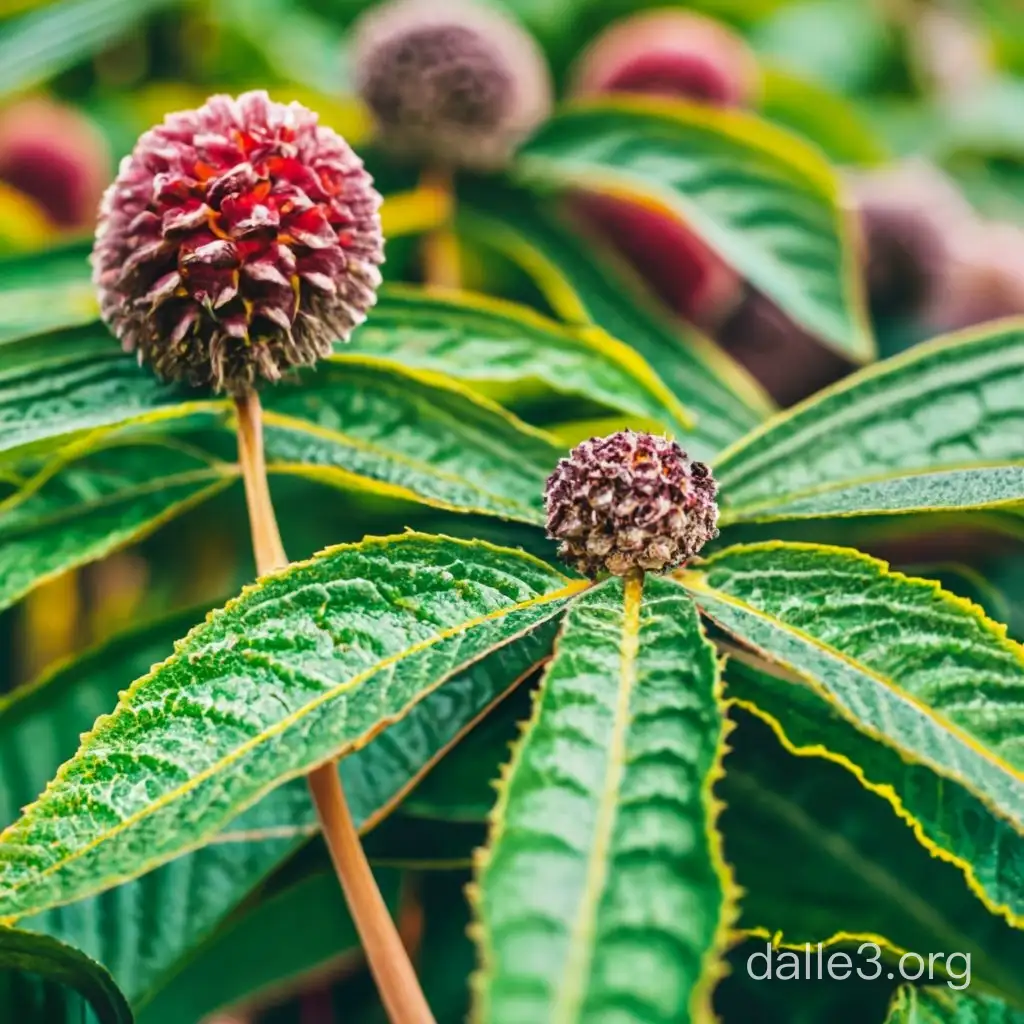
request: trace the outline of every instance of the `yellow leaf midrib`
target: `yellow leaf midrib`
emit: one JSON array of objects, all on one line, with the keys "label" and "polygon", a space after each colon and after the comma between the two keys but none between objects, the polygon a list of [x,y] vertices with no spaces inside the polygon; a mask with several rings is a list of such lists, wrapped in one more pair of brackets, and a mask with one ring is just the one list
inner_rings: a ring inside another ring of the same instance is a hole
[{"label": "yellow leaf midrib", "polygon": [[581,1017],[595,946],[595,930],[599,905],[607,880],[610,853],[626,759],[626,740],[630,718],[630,702],[636,682],[640,618],[643,582],[641,577],[628,577],[624,583],[623,625],[620,649],[619,683],[611,736],[609,740],[607,766],[596,819],[595,834],[588,859],[583,890],[576,919],[571,930],[565,971],[552,1008],[551,1024],[575,1024]]}]

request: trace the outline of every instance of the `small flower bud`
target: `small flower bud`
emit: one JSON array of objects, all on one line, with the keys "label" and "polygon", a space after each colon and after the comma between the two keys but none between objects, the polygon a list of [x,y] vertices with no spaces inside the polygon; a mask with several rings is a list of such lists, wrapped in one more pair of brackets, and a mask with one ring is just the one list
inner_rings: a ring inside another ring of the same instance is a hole
[{"label": "small flower bud", "polygon": [[374,117],[382,146],[400,157],[446,166],[485,170],[500,169],[515,147],[550,113],[552,85],[544,58],[534,41],[518,24],[496,11],[465,0],[393,0],[364,14],[355,28],[354,61],[357,88]]},{"label": "small flower bud", "polygon": [[669,308],[690,323],[705,329],[714,329],[731,311],[741,298],[741,280],[738,274],[683,223],[671,215],[616,196],[580,193],[571,200],[571,209],[628,262]]},{"label": "small flower bud", "polygon": [[759,89],[760,75],[756,59],[742,37],[713,19],[689,11],[655,10],[626,17],[610,26],[584,51],[572,74],[570,91],[578,96],[612,92],[630,92],[682,98],[722,106],[745,106],[754,101]]},{"label": "small flower bud", "polygon": [[275,104],[262,90],[237,97],[213,96],[200,109],[167,115],[163,123],[143,135],[103,198],[92,261],[103,317],[126,348],[163,378],[241,394],[261,380],[276,381],[291,367],[310,365],[330,352],[335,341],[345,340],[375,302],[384,248],[379,216],[380,197],[363,165],[345,141],[299,104]]},{"label": "small flower bud", "polygon": [[45,99],[27,99],[13,105],[0,113],[0,179],[34,200],[57,227],[71,230],[89,227],[94,223],[98,203],[109,178],[111,158],[106,141],[96,127],[75,109]]},{"label": "small flower bud", "polygon": [[860,218],[864,241],[865,266],[870,306],[875,316],[914,316],[928,306],[947,286],[952,263],[951,240],[972,218],[971,208],[954,184],[937,169],[922,161],[907,161],[902,164],[849,176],[851,191]]},{"label": "small flower bud", "polygon": [[659,571],[674,567],[695,556],[707,542],[717,536],[716,484],[706,464],[691,461],[676,442],[645,433],[621,431],[607,437],[585,440],[564,457],[546,483],[545,496],[548,537],[560,541],[559,555],[591,579],[604,572],[624,576],[635,570]]}]

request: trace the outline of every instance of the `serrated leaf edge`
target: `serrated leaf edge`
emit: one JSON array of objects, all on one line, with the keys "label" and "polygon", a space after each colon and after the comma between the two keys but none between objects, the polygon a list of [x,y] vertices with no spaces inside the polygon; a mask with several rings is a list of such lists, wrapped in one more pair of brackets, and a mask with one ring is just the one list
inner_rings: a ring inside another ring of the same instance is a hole
[{"label": "serrated leaf edge", "polygon": [[[715,657],[715,676],[713,688],[716,703],[722,713],[716,754],[713,765],[702,785],[702,801],[706,814],[706,837],[713,867],[722,887],[723,902],[715,937],[703,956],[701,974],[691,993],[690,1010],[692,1024],[715,1024],[718,1019],[712,1010],[711,997],[717,983],[729,973],[722,955],[741,936],[733,929],[740,912],[739,901],[744,891],[736,884],[732,868],[724,858],[724,845],[717,824],[726,804],[714,794],[714,787],[725,775],[724,758],[729,750],[727,739],[736,726],[724,713],[722,660]],[[518,725],[519,737],[510,744],[511,759],[501,766],[498,779],[493,783],[499,797],[487,817],[487,844],[475,850],[473,856],[473,880],[464,888],[474,916],[466,931],[478,951],[478,966],[469,979],[474,998],[469,1020],[473,1024],[486,1024],[484,997],[487,975],[493,971],[493,957],[479,913],[481,899],[480,876],[490,862],[492,848],[503,831],[508,798],[508,784],[522,757],[525,737],[539,722],[544,689],[542,684],[531,693],[531,714]],[[630,579],[625,582],[627,608],[631,586],[635,587],[635,643],[638,639],[639,616],[642,597],[642,580]],[[699,615],[696,626],[703,641],[711,647]],[[595,585],[590,585],[573,599],[578,598]],[[557,637],[551,661],[557,656]]]},{"label": "serrated leaf edge", "polygon": [[[929,513],[935,511],[952,512],[968,510],[1004,509],[1024,505],[1024,460],[1006,460],[937,466],[891,472],[843,480],[788,493],[782,499],[768,499],[748,505],[731,506],[726,503],[722,505],[719,523],[722,527],[744,522],[759,523],[782,521],[829,518],[848,518],[870,515],[884,516]],[[896,509],[868,507],[841,511],[809,512],[788,512],[784,507],[791,502],[838,493],[860,486],[928,476],[936,477],[948,474],[1016,468],[1022,472],[1022,497],[966,504],[931,506],[909,506]]]},{"label": "serrated leaf edge", "polygon": [[[383,667],[484,622],[505,617],[514,612],[566,599],[588,586],[586,580],[572,580],[558,573],[566,582],[561,588],[474,619],[443,631],[377,663],[321,694],[317,698],[239,746],[229,755],[158,798],[142,810],[125,819],[62,859],[32,876],[31,882],[47,877],[179,798],[268,738],[284,732],[313,709],[376,673]],[[91,730],[81,736],[83,743],[101,733],[121,707],[160,670],[177,657],[192,637],[209,623],[231,611],[250,594],[259,592],[267,581],[286,577],[324,557],[346,550],[409,540],[452,543],[468,549],[477,548],[513,554],[553,573],[558,572],[540,559],[524,551],[505,548],[486,541],[467,541],[442,535],[429,535],[410,530],[404,534],[366,538],[361,542],[334,545],[301,562],[293,563],[281,570],[261,577],[221,608],[210,611],[205,619],[175,644],[174,653],[122,691],[115,712],[98,717]],[[403,716],[391,716],[376,723],[375,727],[333,753],[321,763],[332,761],[362,748],[386,727]],[[169,859],[163,856],[147,863],[131,874],[114,879],[105,879],[94,888],[76,892],[72,902],[144,873]],[[0,846],[8,833],[21,824],[43,798],[63,783],[72,758],[62,766],[38,799],[25,810],[23,817],[0,833]],[[293,778],[306,774],[309,768],[303,768],[277,779],[234,810],[239,813],[270,790]],[[418,699],[407,706],[406,712],[454,674],[464,670],[489,651],[469,661],[458,665],[420,693]],[[0,917],[0,926],[12,924],[44,907],[30,907]],[[518,633],[505,639],[492,650],[506,646],[540,624],[532,623]],[[204,846],[206,838],[176,850],[175,857]],[[28,882],[8,887],[8,894],[13,895]],[[48,902],[45,908],[61,904]]]},{"label": "serrated leaf edge", "polygon": [[[676,572],[672,576],[693,594],[706,593],[731,606],[742,609],[759,618],[777,621],[742,601],[727,595],[707,584],[704,568],[731,554],[757,550],[806,550],[838,553],[881,568],[883,575],[926,587],[973,617],[1024,665],[1024,648],[1008,637],[1006,625],[989,620],[980,606],[969,600],[944,590],[938,582],[910,576],[890,568],[889,563],[853,549],[832,545],[778,541],[731,546],[688,568]],[[978,756],[1015,780],[1024,782],[1024,774],[981,745],[977,739],[904,691],[893,681],[796,628],[780,623],[782,629],[868,677],[914,708],[924,717],[933,720]],[[825,690],[812,675],[759,648],[744,636],[738,636],[741,642],[756,650],[763,658],[792,672],[807,684],[845,720],[860,732],[896,751],[905,759],[926,765],[942,776],[954,779],[999,817],[1024,835],[1024,823],[1014,821],[971,783],[946,767],[934,764],[895,746],[895,739],[883,736],[862,723]],[[702,608],[701,612],[714,622],[714,616]]]},{"label": "serrated leaf edge", "polygon": [[972,864],[941,846],[926,833],[920,820],[909,811],[892,784],[874,782],[868,779],[863,768],[844,755],[834,751],[822,744],[797,744],[790,738],[781,722],[774,716],[761,708],[753,701],[744,698],[726,697],[727,705],[739,707],[761,720],[771,729],[781,746],[791,755],[804,758],[819,758],[830,761],[844,768],[867,790],[884,800],[901,820],[910,827],[919,843],[935,858],[955,866],[964,876],[970,890],[990,912],[1005,919],[1010,926],[1024,930],[1024,915],[1015,914],[1008,905],[993,900],[981,883]]}]

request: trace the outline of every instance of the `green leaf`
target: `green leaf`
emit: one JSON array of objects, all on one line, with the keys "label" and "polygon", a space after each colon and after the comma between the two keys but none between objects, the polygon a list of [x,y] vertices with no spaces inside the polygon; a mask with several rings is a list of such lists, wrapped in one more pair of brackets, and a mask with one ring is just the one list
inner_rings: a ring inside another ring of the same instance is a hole
[{"label": "green leaf", "polygon": [[680,435],[691,425],[686,411],[645,361],[631,348],[594,327],[567,327],[543,317],[524,306],[463,292],[433,292],[410,286],[391,285],[383,289],[377,306],[365,324],[353,334],[350,344],[336,346],[334,360],[344,365],[349,353],[393,360],[407,367],[429,370],[462,380],[484,382],[539,381],[559,394],[582,396],[623,412],[654,419]]},{"label": "green leaf", "polygon": [[[739,727],[730,737],[724,777],[715,787],[726,808],[720,820],[727,861],[735,867],[738,883],[744,890],[742,930],[763,937],[746,952],[763,952],[767,938],[803,950],[802,942],[845,948],[853,955],[862,942],[878,941],[884,962],[894,968],[902,951],[970,951],[977,976],[1019,991],[1011,966],[1024,951],[1024,938],[981,905],[957,868],[919,843],[920,835],[893,807],[884,790],[864,787],[855,772],[820,746],[798,749],[799,756],[791,756],[792,746],[763,712],[749,705],[750,687],[739,685],[750,670],[733,656],[726,665],[727,697]],[[521,716],[515,702],[504,702],[429,774],[402,807],[441,821],[478,820],[483,812],[463,798],[468,793],[489,809],[485,780],[496,776]],[[1009,867],[1020,840],[1008,840],[1003,852],[990,850],[981,855],[992,861],[1002,856]],[[979,848],[993,840],[986,824],[976,835]],[[785,694],[806,689],[772,679],[764,685],[785,686]],[[793,872],[792,863],[814,863],[814,872]],[[967,816],[959,827],[968,833],[975,819]],[[744,972],[745,957],[732,972]],[[831,741],[835,730],[821,735]]]},{"label": "green leaf", "polygon": [[395,364],[354,357],[322,369],[301,388],[277,388],[267,396],[266,445],[270,472],[296,474],[322,480],[353,484],[448,510],[478,512],[534,524],[543,524],[542,497],[544,482],[565,450],[546,435],[530,427],[481,396],[435,373],[403,369]]},{"label": "green leaf", "polygon": [[961,784],[992,809],[1024,831],[1024,723],[1024,650],[975,606],[941,590],[937,584],[890,571],[885,563],[848,549],[805,544],[768,543],[728,548],[681,577],[704,613],[747,646],[798,675],[857,729],[889,746],[905,757]]},{"label": "green leaf", "polygon": [[36,86],[114,42],[129,32],[150,12],[169,4],[173,0],[63,0],[27,14],[0,27],[0,96]]},{"label": "green leaf", "polygon": [[906,984],[899,989],[893,999],[885,1024],[1024,1024],[1024,1011],[1014,1008],[991,996],[960,991],[953,991],[948,987],[928,986],[920,988]]},{"label": "green leaf", "polygon": [[893,29],[884,12],[872,6],[846,0],[803,0],[798,3],[787,3],[755,27],[751,40],[759,55],[845,94],[872,91],[879,77],[880,68],[886,66],[893,44]]},{"label": "green leaf", "polygon": [[521,151],[516,167],[519,177],[540,186],[579,189],[619,196],[655,209],[682,221],[794,320],[852,361],[863,362],[874,355],[851,224],[837,178],[818,152],[793,135],[745,113],[663,99],[615,97],[568,107],[546,124]]},{"label": "green leaf", "polygon": [[605,1019],[627,1006],[635,1019],[685,1021],[710,1019],[710,997],[732,916],[731,881],[719,854],[711,783],[718,773],[724,733],[718,699],[719,682],[714,650],[702,634],[693,605],[670,580],[612,579],[587,591],[571,605],[530,722],[508,768],[492,819],[489,846],[479,860],[476,898],[482,967],[475,981],[476,1021],[568,1021]]},{"label": "green leaf", "polygon": [[1012,925],[1024,928],[1024,865],[1019,828],[989,809],[984,802],[966,788],[923,765],[906,761],[898,751],[862,733],[841,716],[830,702],[798,679],[783,679],[747,663],[743,653],[732,656],[727,671],[727,695],[769,723],[781,743],[794,755],[830,760],[851,772],[867,789],[891,805],[896,814],[912,828],[919,842],[934,856],[954,865],[962,872],[969,888],[994,913],[1002,916]]},{"label": "green leaf", "polygon": [[780,68],[762,68],[763,93],[760,110],[762,116],[798,133],[822,148],[829,159],[840,164],[866,165],[870,166],[884,163],[890,155],[882,140],[852,102],[839,92],[832,91],[811,79],[792,74]]},{"label": "green leaf", "polygon": [[292,0],[215,0],[208,15],[220,29],[239,34],[262,56],[271,70],[285,81],[296,82],[329,96],[342,88],[349,92],[351,85],[341,77],[344,65],[341,35],[334,20],[328,20]]},{"label": "green leaf", "polygon": [[42,252],[0,261],[0,344],[18,338],[93,322],[99,316],[95,288],[91,283],[88,264],[88,248],[78,243]]},{"label": "green leaf", "polygon": [[723,501],[723,522],[1007,507],[1024,501],[1024,321],[1010,320],[937,340],[847,378],[768,422],[722,456],[715,469]]},{"label": "green leaf", "polygon": [[568,598],[582,587],[530,555],[481,543],[409,534],[337,547],[260,581],[181,640],[174,655],[131,686],[111,716],[101,719],[41,798],[0,837],[0,916],[23,916],[104,890],[204,843],[269,790],[323,762],[360,748],[389,723],[399,720],[443,682],[495,650],[557,616]]},{"label": "green leaf", "polygon": [[[227,918],[275,868],[296,852],[318,829],[305,781],[299,778],[274,790],[203,846],[142,877],[94,897],[51,909],[26,923],[77,946],[106,965],[143,1019],[197,997],[189,970],[216,972],[223,966],[203,953],[206,942],[220,939]],[[8,821],[43,788],[63,760],[73,755],[82,732],[114,701],[121,682],[146,672],[201,615],[188,612],[117,639],[0,704],[0,822]],[[365,832],[386,815],[439,757],[549,651],[558,621],[550,620],[449,680],[394,725],[341,763],[340,770],[354,818]],[[138,935],[146,935],[146,956],[139,957]],[[230,982],[245,985],[241,976]]]},{"label": "green leaf", "polygon": [[178,515],[219,493],[237,478],[237,470],[197,450],[167,442],[155,441],[147,443],[115,445],[97,450],[91,443],[72,447],[44,467],[22,487],[0,503],[0,609],[7,607],[44,581],[68,569],[96,560],[127,544],[143,538]]},{"label": "green leaf", "polygon": [[[430,371],[417,371],[365,356],[347,356],[342,364],[325,363],[301,376],[302,388],[282,385],[269,393],[266,442],[271,472],[305,476],[327,483],[383,493],[454,511],[482,513],[535,524],[542,523],[541,499],[544,483],[564,449],[559,444],[458,383]],[[65,448],[69,438],[84,434],[83,446],[97,443],[88,436],[92,429],[128,428],[122,437],[129,439],[159,420],[175,419],[178,430],[206,427],[230,408],[228,400],[203,399],[158,383],[149,371],[139,369],[131,358],[109,348],[113,343],[102,326],[49,335],[0,348],[0,451],[8,447],[8,461]],[[9,368],[8,391],[2,378],[5,366]],[[19,354],[26,365],[13,366]],[[109,457],[116,473],[116,454]]]},{"label": "green leaf", "polygon": [[[107,971],[77,950],[47,936],[10,928],[0,927],[0,978],[3,971],[14,970],[28,972],[59,983],[80,992],[92,1006],[101,1024],[132,1024],[133,1017],[126,1001]],[[18,1017],[6,1016],[6,1020],[19,1020],[29,1024],[24,1015],[27,1010],[26,1006],[5,1008],[5,1014],[15,1011]]]},{"label": "green leaf", "polygon": [[[359,954],[359,939],[334,872],[319,871],[264,898],[232,918],[203,945],[201,950],[138,1016],[138,1024],[179,1024],[183,1021],[198,1022],[215,1011],[258,999],[262,993],[278,993],[283,985],[293,987],[301,976],[322,967],[346,952]],[[398,902],[400,873],[383,868],[375,873],[381,891],[392,913]],[[273,941],[279,936],[287,936],[287,942]]]},{"label": "green leaf", "polygon": [[[655,420],[680,434],[689,427],[686,411],[636,352],[595,328],[565,327],[516,305],[463,294],[443,297],[409,287],[386,288],[369,321],[327,361],[341,376],[352,363],[365,366],[368,358],[393,364],[397,371],[426,371],[420,378],[442,387],[438,375],[469,381],[540,381],[557,393],[582,396],[623,412]],[[163,384],[121,351],[105,326],[97,324],[19,340],[0,347],[0,455],[34,445],[33,452],[55,447],[54,440],[86,430],[123,424],[146,425],[161,419],[180,418],[198,411],[218,412],[227,408],[227,401]],[[525,447],[534,455],[538,446],[524,440]]]},{"label": "green leaf", "polygon": [[0,345],[0,459],[22,455],[31,450],[35,455],[59,447],[54,441],[90,430],[128,423],[142,424],[203,411],[215,411],[227,407],[227,402],[208,399],[161,382],[121,351],[105,326],[99,323],[52,333]]},{"label": "green leaf", "polygon": [[459,226],[476,241],[500,252],[532,277],[556,313],[567,322],[594,324],[635,349],[656,370],[684,407],[695,416],[696,424],[685,440],[693,457],[708,459],[755,427],[774,409],[769,400],[740,366],[695,329],[670,316],[649,293],[633,272],[595,239],[580,237],[579,230],[564,224],[529,194],[490,182],[476,187],[468,186],[460,196]]},{"label": "green leaf", "polygon": [[[898,962],[905,951],[926,958],[932,953],[963,954],[950,964],[951,975],[964,971],[963,956],[969,956],[973,980],[1019,1000],[1024,994],[1024,982],[1018,969],[1024,955],[1024,934],[993,915],[972,895],[956,868],[931,856],[885,802],[865,789],[844,769],[821,758],[791,757],[775,741],[767,726],[738,707],[729,712],[736,722],[718,791],[725,807],[721,821],[726,856],[744,893],[740,928],[748,933],[772,944],[798,950],[801,960],[808,942],[815,957],[817,944],[845,949],[856,967],[884,982],[888,972],[898,978]],[[935,959],[933,979],[943,980],[942,960]],[[908,956],[905,969],[912,972],[919,962]]]}]

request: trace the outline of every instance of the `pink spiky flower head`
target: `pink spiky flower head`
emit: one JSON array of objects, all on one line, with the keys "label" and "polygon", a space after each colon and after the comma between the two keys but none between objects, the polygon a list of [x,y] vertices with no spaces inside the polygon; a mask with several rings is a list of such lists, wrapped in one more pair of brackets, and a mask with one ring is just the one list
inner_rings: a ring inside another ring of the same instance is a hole
[{"label": "pink spiky flower head", "polygon": [[103,197],[92,260],[102,315],[126,349],[162,377],[239,395],[261,380],[277,381],[288,368],[312,364],[360,324],[375,301],[384,253],[377,191],[359,159],[345,141],[302,105],[273,103],[264,91],[253,91],[236,98],[214,95],[200,109],[167,115],[163,123],[144,133]]},{"label": "pink spiky flower head", "polygon": [[355,28],[354,62],[357,87],[375,120],[380,144],[395,155],[447,167],[495,170],[504,165],[514,148],[549,114],[552,100],[551,77],[543,56],[530,34],[504,14],[469,0],[392,0],[365,13]]},{"label": "pink spiky flower head", "polygon": [[717,534],[717,486],[706,464],[690,460],[677,442],[650,434],[628,430],[582,442],[561,460],[545,486],[548,537],[560,541],[559,556],[592,579],[604,572],[622,576],[641,570],[660,571],[677,566],[695,555]]},{"label": "pink spiky flower head", "polygon": [[58,227],[73,230],[93,225],[100,198],[109,179],[111,156],[105,139],[96,127],[76,109],[42,98],[20,100],[0,113],[0,179],[36,201],[52,222]]}]

